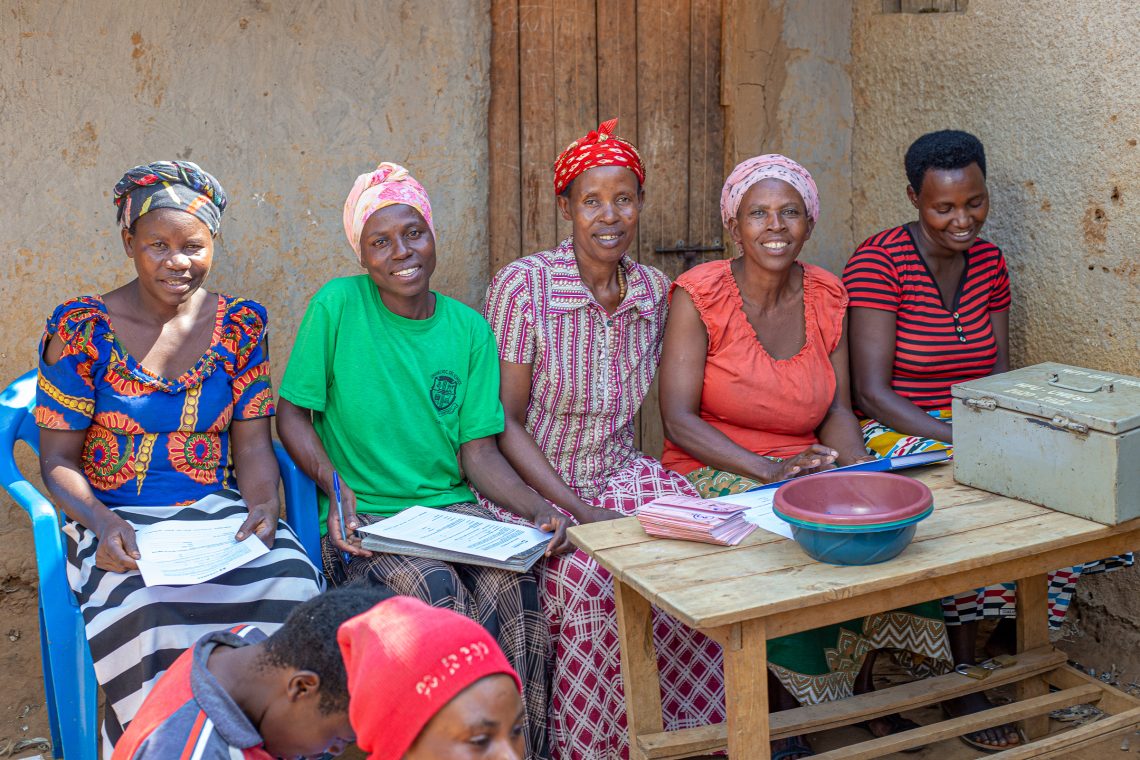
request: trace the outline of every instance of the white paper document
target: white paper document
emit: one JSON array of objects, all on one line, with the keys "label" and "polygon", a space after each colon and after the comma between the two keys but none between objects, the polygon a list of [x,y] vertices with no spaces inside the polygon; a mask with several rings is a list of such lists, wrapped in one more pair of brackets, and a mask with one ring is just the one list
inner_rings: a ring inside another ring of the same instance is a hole
[{"label": "white paper document", "polygon": [[137,563],[146,586],[167,585],[190,585],[202,583],[243,565],[267,553],[269,548],[254,534],[239,542],[234,537],[245,518],[242,514],[225,518],[206,521],[167,520],[139,528],[136,532],[136,540],[141,556]]},{"label": "white paper document", "polygon": [[483,557],[494,560],[503,561],[537,546],[549,542],[551,534],[532,528],[448,512],[438,509],[415,506],[406,509],[394,516],[360,529],[361,533],[368,533],[388,539],[416,544],[442,550]]},{"label": "white paper document", "polygon": [[744,514],[747,521],[767,531],[789,538],[793,537],[791,526],[773,512],[773,505],[776,488],[767,490],[751,491],[718,498],[717,501],[743,505],[749,508]]}]

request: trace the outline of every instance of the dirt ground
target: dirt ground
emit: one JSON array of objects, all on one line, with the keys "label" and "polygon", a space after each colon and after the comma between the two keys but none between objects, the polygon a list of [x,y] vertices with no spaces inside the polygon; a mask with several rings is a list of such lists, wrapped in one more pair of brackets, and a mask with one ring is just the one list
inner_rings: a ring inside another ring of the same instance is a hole
[{"label": "dirt ground", "polygon": [[[9,580],[6,585],[0,583],[0,601],[4,610],[3,620],[0,624],[0,672],[7,687],[0,694],[0,758],[28,758],[42,752],[44,758],[50,758],[50,751],[33,740],[50,736],[41,682],[35,590],[29,586]],[[1057,644],[1087,668],[1095,668],[1098,674],[1116,665],[1121,685],[1140,680],[1140,653],[1123,653],[1089,641],[1083,647],[1081,637],[1077,636],[1073,640],[1059,639]],[[934,744],[917,753],[891,755],[898,760],[967,760],[986,756],[955,739]],[[1140,733],[1131,737],[1129,751],[1122,751],[1120,738],[1085,747],[1072,753],[1067,760],[1095,760],[1140,758]],[[846,728],[814,735],[811,739],[815,751],[829,750],[867,739],[866,733],[858,729]],[[906,714],[923,725],[941,720],[937,711],[931,707]],[[365,756],[354,747],[341,756],[347,760],[363,760]],[[1053,720],[1052,730],[1063,730],[1066,726]],[[880,681],[891,678],[889,663]]]}]

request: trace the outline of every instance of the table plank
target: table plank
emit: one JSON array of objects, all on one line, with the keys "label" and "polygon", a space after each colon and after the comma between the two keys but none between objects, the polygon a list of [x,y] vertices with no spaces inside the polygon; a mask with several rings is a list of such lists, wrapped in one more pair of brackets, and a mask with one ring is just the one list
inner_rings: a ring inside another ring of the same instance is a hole
[{"label": "table plank", "polygon": [[[1049,644],[1047,593],[1048,587],[1048,576],[1044,573],[1018,579],[1016,604],[1017,616],[1017,651],[1023,651]],[[1041,696],[1048,693],[1048,685],[1043,677],[1038,676],[1019,681],[1016,689],[1017,699],[1021,701]],[[1047,715],[1035,715],[1024,718],[1021,725],[1028,738],[1032,740],[1048,734],[1049,723]]]},{"label": "table plank", "polygon": [[[684,551],[684,541],[661,541],[611,549],[599,553],[598,558],[613,573],[617,567],[624,578],[635,571],[638,588],[653,588],[657,595],[679,588],[688,588],[697,578],[702,583],[711,583],[784,569],[818,565],[795,542],[763,531],[757,531],[767,537],[763,541],[736,547],[717,547],[710,545],[707,551],[690,553]],[[922,542],[979,529],[1006,524],[1011,520],[1039,516],[1047,512],[1043,508],[1028,504],[1002,505],[1003,509],[996,509],[992,499],[963,504],[955,508],[938,510],[918,527],[914,541],[908,551]],[[867,566],[851,567],[847,573],[853,583],[866,577]]]},{"label": "table plank", "polygon": [[[661,592],[652,585],[639,582],[645,567],[618,574],[654,602],[695,628],[714,627],[755,617],[890,589],[928,579],[994,565],[1004,560],[1041,555],[1052,550],[1111,536],[1109,528],[1054,512],[999,525],[914,543],[900,558],[879,565],[850,567],[814,563],[711,582],[691,575],[689,586]],[[785,542],[782,551],[794,548]]]}]

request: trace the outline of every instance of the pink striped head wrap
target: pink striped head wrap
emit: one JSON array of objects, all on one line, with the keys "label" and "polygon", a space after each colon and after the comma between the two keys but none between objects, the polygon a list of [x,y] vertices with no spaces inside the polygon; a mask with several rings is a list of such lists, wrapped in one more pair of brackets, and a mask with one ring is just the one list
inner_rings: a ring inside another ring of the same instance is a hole
[{"label": "pink striped head wrap", "polygon": [[813,221],[818,220],[820,205],[817,186],[809,172],[798,163],[780,154],[766,154],[747,159],[736,166],[727,179],[722,190],[720,205],[723,224],[727,227],[736,216],[743,197],[752,186],[763,179],[774,178],[786,182],[799,192],[805,204],[808,217]]},{"label": "pink striped head wrap", "polygon": [[413,178],[405,167],[389,162],[381,162],[375,170],[358,176],[345,202],[343,214],[344,229],[349,242],[359,261],[361,257],[360,237],[367,219],[378,210],[393,205],[404,204],[416,209],[423,216],[434,238],[434,231],[430,201],[422,185]]}]

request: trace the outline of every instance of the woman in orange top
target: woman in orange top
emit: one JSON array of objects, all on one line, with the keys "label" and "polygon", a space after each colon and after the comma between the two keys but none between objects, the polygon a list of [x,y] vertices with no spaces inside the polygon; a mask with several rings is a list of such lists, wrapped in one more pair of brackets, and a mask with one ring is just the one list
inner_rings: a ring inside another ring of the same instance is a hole
[{"label": "woman in orange top", "polygon": [[[721,496],[817,470],[869,459],[850,401],[845,313],[848,298],[839,278],[823,269],[796,260],[819,214],[818,192],[808,171],[781,155],[764,155],[743,162],[728,177],[721,198],[722,220],[741,253],[734,260],[704,263],[681,276],[674,284],[660,371],[661,407],[666,437],[663,465],[684,474],[705,497]],[[886,648],[908,650],[929,668],[948,669],[951,659],[938,602],[933,602],[776,639],[768,643],[770,702],[779,709],[834,700],[871,689],[871,652]],[[807,757],[812,753],[800,736],[774,743],[773,751],[784,759]],[[863,724],[878,737],[914,726],[895,714]]]}]

